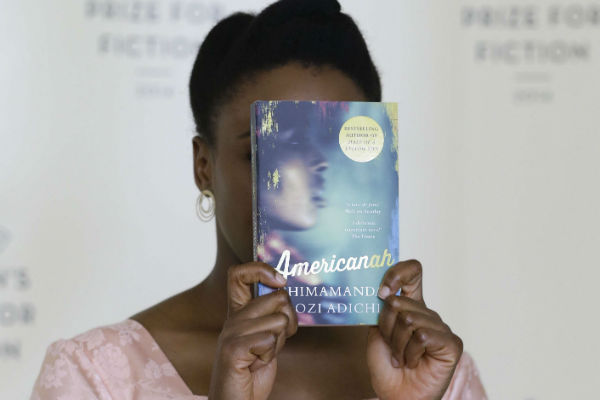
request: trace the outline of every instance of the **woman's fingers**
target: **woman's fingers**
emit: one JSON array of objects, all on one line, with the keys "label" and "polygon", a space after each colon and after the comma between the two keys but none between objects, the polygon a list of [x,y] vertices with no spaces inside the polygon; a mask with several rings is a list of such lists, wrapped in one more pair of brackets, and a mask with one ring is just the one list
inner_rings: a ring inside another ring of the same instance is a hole
[{"label": "woman's fingers", "polygon": [[[280,289],[261,297],[253,298],[253,285],[259,282],[274,288],[283,288],[286,284],[285,278],[269,265],[259,262],[231,266],[228,270],[227,286],[228,306],[227,318],[219,335],[217,353],[213,367],[210,392],[212,397],[233,398],[230,393],[243,394],[245,399],[259,388],[260,397],[266,397],[275,377],[277,355],[284,345],[287,337],[295,333],[297,329],[297,319],[287,291]],[[260,373],[253,373],[260,369]]]},{"label": "woman's fingers", "polygon": [[287,329],[290,321],[286,314],[277,312],[275,313],[252,319],[238,320],[230,320],[226,322],[227,326],[225,331],[227,336],[241,336],[250,335],[258,332],[269,331],[277,337],[281,336],[285,339],[287,336]]},{"label": "woman's fingers", "polygon": [[384,275],[378,293],[379,297],[385,300],[390,295],[395,295],[401,287],[403,295],[409,297],[417,301],[424,302],[422,292],[422,267],[419,261],[415,260],[407,260],[409,261],[400,262],[389,268]]},{"label": "woman's fingers", "polygon": [[276,349],[277,335],[270,331],[260,331],[248,335],[238,336],[231,336],[223,339],[221,346],[221,353],[224,357],[225,362],[232,363],[230,366],[225,366],[226,369],[230,368],[234,368],[238,370],[249,368],[253,371],[266,365],[276,356]]},{"label": "woman's fingers", "polygon": [[245,306],[235,313],[235,320],[248,320],[275,313],[279,313],[284,314],[287,318],[288,323],[286,327],[286,336],[288,337],[296,333],[298,325],[297,314],[293,311],[293,307],[288,293],[284,290],[279,290],[253,299]]},{"label": "woman's fingers", "polygon": [[392,354],[391,364],[395,367],[403,367],[407,365],[412,368],[417,365],[419,360],[426,351],[424,339],[425,334],[431,336],[431,346],[439,336],[435,332],[453,340],[458,339],[435,311],[428,309],[423,303],[404,296],[390,296],[386,299],[379,316],[379,329],[384,340],[388,345]]},{"label": "woman's fingers", "polygon": [[269,265],[261,262],[253,262],[230,267],[228,271],[228,317],[221,333],[220,341],[222,357],[237,368],[248,368],[253,371],[269,364],[283,346],[287,337],[293,335],[297,330],[297,317],[294,311],[287,291],[280,290],[252,299],[252,291],[254,283],[260,282],[271,287],[280,288],[284,286],[286,282],[282,275]]},{"label": "woman's fingers", "polygon": [[[462,354],[462,340],[451,331],[436,312],[427,308],[423,299],[422,290],[422,266],[416,259],[398,263],[387,270],[382,280],[378,295],[385,301],[379,316],[378,326],[382,337],[389,347],[392,355],[391,363],[395,367],[404,367],[415,368],[425,354],[441,361],[446,361],[450,365],[455,365]],[[394,295],[402,288],[402,296]]]},{"label": "woman's fingers", "polygon": [[389,343],[391,348],[392,357],[391,362],[394,367],[404,367],[404,349],[412,336],[415,328],[413,324],[408,324],[401,318],[396,318],[395,322]]},{"label": "woman's fingers", "polygon": [[416,368],[420,360],[426,352],[437,360],[446,362],[450,365],[455,365],[459,360],[463,350],[463,344],[461,339],[450,331],[440,331],[429,328],[422,327],[415,330],[406,346],[404,353],[404,360],[409,368]]},{"label": "woman's fingers", "polygon": [[223,353],[228,359],[237,360],[235,366],[239,368],[250,368],[251,372],[267,364],[276,356],[283,347],[287,337],[286,332],[289,322],[287,315],[282,313],[276,313],[252,319],[244,320],[234,320],[228,321],[222,340]]},{"label": "woman's fingers", "polygon": [[406,364],[409,368],[417,368],[420,358],[425,354],[426,350],[425,336],[426,328],[420,328],[419,330],[415,331],[411,337],[411,340],[407,344],[404,352],[402,361],[399,362],[400,365]]},{"label": "woman's fingers", "polygon": [[429,309],[422,303],[404,296],[389,296],[385,301],[383,306],[380,312],[378,324],[383,338],[388,344],[392,344],[392,336],[399,323],[406,327],[423,326],[439,329],[449,329],[436,312]]},{"label": "woman's fingers", "polygon": [[281,274],[272,267],[262,262],[252,262],[243,264],[231,266],[228,270],[228,282],[227,286],[228,294],[228,313],[230,314],[244,307],[252,298],[253,284],[259,282],[272,287],[277,288],[285,286],[286,281],[282,274]]},{"label": "woman's fingers", "polygon": [[389,344],[391,348],[392,354],[398,363],[397,366],[401,367],[405,366],[406,356],[407,345],[414,339],[414,335],[418,330],[423,329],[439,332],[445,332],[447,327],[444,323],[436,320],[427,314],[408,312],[400,312],[397,316]]}]

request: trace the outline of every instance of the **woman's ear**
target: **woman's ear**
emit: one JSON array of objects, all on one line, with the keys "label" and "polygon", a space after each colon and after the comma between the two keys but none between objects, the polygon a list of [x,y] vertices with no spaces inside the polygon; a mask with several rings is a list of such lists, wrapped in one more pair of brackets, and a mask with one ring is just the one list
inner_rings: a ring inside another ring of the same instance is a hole
[{"label": "woman's ear", "polygon": [[195,136],[192,140],[193,148],[193,165],[195,182],[199,190],[210,189],[212,188],[212,148],[205,140],[199,136]]}]

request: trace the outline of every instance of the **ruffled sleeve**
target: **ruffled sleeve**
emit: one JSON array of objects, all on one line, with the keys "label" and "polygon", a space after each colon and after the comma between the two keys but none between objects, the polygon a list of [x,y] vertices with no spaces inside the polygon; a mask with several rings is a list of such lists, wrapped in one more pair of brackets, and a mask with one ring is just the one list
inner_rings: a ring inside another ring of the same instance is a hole
[{"label": "ruffled sleeve", "polygon": [[47,350],[38,376],[34,384],[30,400],[113,400],[101,379],[95,371],[89,358],[83,351],[82,346],[74,341],[61,339],[50,344]]},{"label": "ruffled sleeve", "polygon": [[480,379],[479,372],[471,356],[467,353],[463,352],[449,386],[446,392],[442,398],[442,400],[488,400],[482,383]]},{"label": "ruffled sleeve", "polygon": [[119,323],[95,328],[69,339],[60,339],[50,344],[47,350],[38,376],[34,384],[30,400],[197,400],[202,398],[193,394],[149,333],[141,324],[131,319]]}]

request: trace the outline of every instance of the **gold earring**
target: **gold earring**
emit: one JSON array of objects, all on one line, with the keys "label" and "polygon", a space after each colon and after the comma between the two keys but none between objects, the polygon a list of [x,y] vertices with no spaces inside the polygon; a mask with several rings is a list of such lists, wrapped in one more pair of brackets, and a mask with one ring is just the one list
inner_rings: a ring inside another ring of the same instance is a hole
[{"label": "gold earring", "polygon": [[[207,189],[206,190],[202,190],[197,199],[196,206],[196,211],[198,218],[204,222],[210,221],[214,217],[215,213],[215,202],[213,192]],[[208,203],[205,209],[204,206],[204,199],[206,199]]]}]

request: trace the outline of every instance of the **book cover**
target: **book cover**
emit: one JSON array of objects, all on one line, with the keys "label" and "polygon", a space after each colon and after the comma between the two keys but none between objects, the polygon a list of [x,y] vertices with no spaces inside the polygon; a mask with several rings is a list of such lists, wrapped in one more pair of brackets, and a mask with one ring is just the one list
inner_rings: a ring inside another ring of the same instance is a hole
[{"label": "book cover", "polygon": [[[397,103],[365,102],[291,101],[255,101],[251,107],[254,260],[266,262],[287,277],[286,287],[298,316],[299,326],[376,324],[383,301],[376,296],[384,272],[399,260],[399,252]],[[258,282],[254,288],[256,297],[276,290]]]}]

